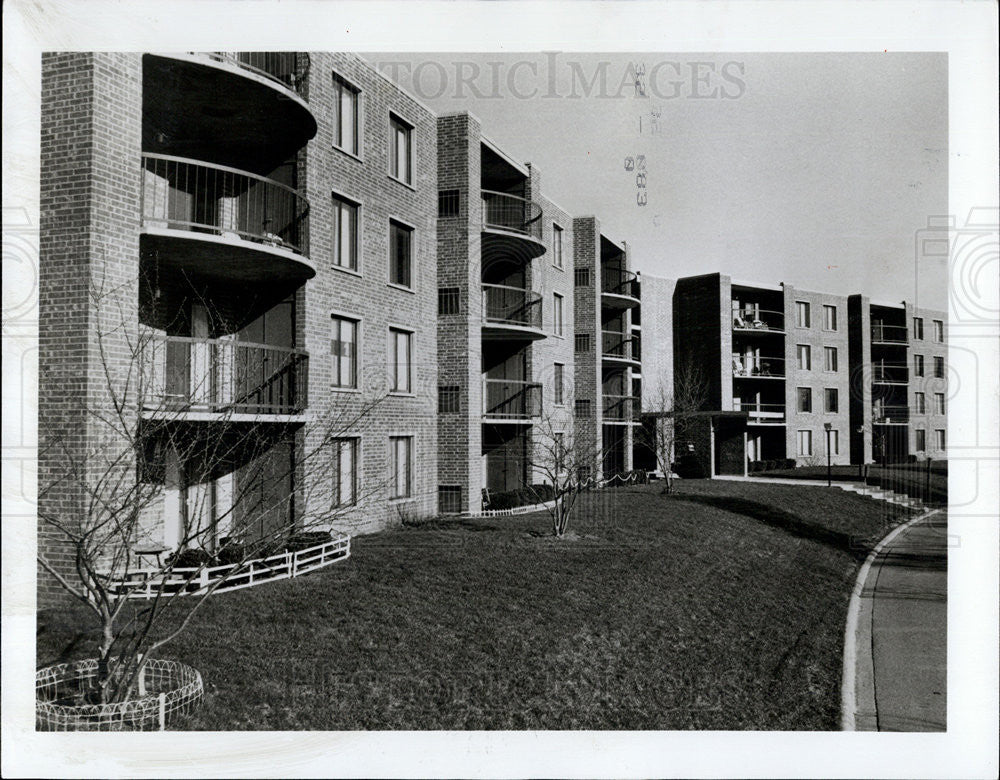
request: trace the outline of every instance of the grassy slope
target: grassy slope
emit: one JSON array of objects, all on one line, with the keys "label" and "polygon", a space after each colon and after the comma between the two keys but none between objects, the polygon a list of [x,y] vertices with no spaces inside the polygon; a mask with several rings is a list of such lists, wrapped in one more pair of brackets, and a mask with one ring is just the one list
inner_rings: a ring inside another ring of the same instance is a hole
[{"label": "grassy slope", "polygon": [[[869,467],[868,484],[884,486],[934,504],[947,504],[948,488],[948,470],[946,461],[932,462],[929,479],[926,464],[903,464],[884,467],[873,465]],[[751,476],[825,480],[827,473],[825,466],[791,468],[752,473]],[[833,479],[844,481],[860,481],[858,466],[832,466],[831,471]]]},{"label": "grassy slope", "polygon": [[[845,608],[860,556],[888,530],[885,505],[834,489],[684,480],[677,496],[661,496],[659,486],[625,488],[586,496],[573,529],[577,539],[548,539],[546,515],[444,523],[396,530],[354,539],[352,559],[305,578],[222,595],[206,606],[181,640],[163,653],[197,666],[206,680],[207,702],[189,726],[208,729],[836,729]],[[39,636],[39,664],[88,654],[93,637],[75,633],[80,613],[49,615]]]}]

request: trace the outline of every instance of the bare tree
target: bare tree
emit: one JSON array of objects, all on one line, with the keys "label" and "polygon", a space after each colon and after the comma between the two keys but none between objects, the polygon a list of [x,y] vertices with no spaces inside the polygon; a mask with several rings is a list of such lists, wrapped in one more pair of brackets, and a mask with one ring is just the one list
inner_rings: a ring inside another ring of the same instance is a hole
[{"label": "bare tree", "polygon": [[[364,427],[385,394],[367,393],[364,400],[314,416],[306,434],[295,398],[295,366],[302,355],[286,350],[279,356],[263,349],[242,350],[236,341],[177,339],[171,342],[147,328],[130,323],[126,310],[114,308],[115,295],[92,289],[91,301],[100,323],[94,342],[100,392],[87,394],[53,420],[41,419],[39,521],[50,542],[39,546],[38,565],[89,610],[99,624],[98,675],[85,695],[87,703],[115,703],[132,698],[149,657],[184,631],[199,608],[220,591],[244,582],[255,566],[261,580],[292,571],[294,554],[307,547],[333,559],[343,556],[330,533],[348,510],[382,495],[382,485],[369,483],[363,496],[357,480],[346,486],[333,479],[345,457],[355,457],[343,449]],[[142,550],[159,536],[172,509],[172,541],[167,550]],[[192,422],[190,411],[207,413],[210,424]],[[184,381],[170,378],[171,360]],[[176,612],[180,617],[168,623],[163,618]],[[162,351],[171,345],[180,356]]]},{"label": "bare tree", "polygon": [[664,493],[671,493],[674,488],[674,473],[673,466],[677,457],[677,444],[687,440],[690,423],[696,414],[704,410],[708,400],[708,384],[703,371],[691,360],[675,372],[672,382],[661,376],[648,404],[644,404],[644,423],[637,433],[642,445],[652,452],[665,481]]}]

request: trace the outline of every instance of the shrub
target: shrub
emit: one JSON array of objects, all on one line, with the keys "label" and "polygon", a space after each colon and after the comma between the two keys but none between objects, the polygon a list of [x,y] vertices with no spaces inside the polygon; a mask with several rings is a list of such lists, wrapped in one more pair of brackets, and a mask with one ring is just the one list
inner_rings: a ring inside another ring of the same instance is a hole
[{"label": "shrub", "polygon": [[199,568],[203,566],[208,565],[212,562],[212,556],[204,550],[193,548],[189,548],[170,556],[166,559],[166,563],[176,568]]},{"label": "shrub", "polygon": [[322,544],[332,540],[332,534],[328,531],[312,531],[308,532],[300,532],[292,535],[287,541],[284,546],[284,550],[288,552],[295,552]]},{"label": "shrub", "polygon": [[247,555],[245,545],[234,543],[224,544],[217,554],[218,563],[225,565],[237,564],[246,559]]},{"label": "shrub", "polygon": [[695,455],[691,453],[686,453],[674,464],[673,470],[679,477],[687,479],[701,479],[707,476],[704,468],[701,463]]}]

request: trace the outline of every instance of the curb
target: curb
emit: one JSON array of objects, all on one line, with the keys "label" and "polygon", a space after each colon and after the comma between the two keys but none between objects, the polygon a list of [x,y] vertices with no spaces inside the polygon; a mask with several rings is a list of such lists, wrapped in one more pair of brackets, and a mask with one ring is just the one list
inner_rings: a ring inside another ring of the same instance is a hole
[{"label": "curb", "polygon": [[874,673],[871,643],[871,599],[862,599],[862,594],[872,565],[884,549],[898,536],[913,526],[938,513],[940,509],[931,509],[913,518],[889,532],[871,551],[860,569],[850,598],[845,628],[841,696],[841,731],[877,731],[877,716],[874,695]]}]

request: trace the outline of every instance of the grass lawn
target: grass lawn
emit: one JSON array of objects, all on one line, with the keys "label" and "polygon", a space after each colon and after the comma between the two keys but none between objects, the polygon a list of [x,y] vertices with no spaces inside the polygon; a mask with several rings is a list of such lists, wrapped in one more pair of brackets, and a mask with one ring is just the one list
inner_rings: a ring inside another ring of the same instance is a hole
[{"label": "grass lawn", "polygon": [[[843,634],[848,599],[861,558],[889,529],[885,504],[832,488],[692,480],[679,482],[677,495],[663,496],[659,485],[623,488],[585,495],[568,539],[548,538],[548,515],[428,523],[354,539],[351,559],[303,578],[217,596],[198,613],[187,632],[162,654],[198,667],[206,681],[206,702],[186,725],[200,729],[837,729]],[[95,641],[80,611],[70,610],[39,616],[38,665],[89,655]]]},{"label": "grass lawn", "polygon": [[[867,483],[906,493],[912,497],[921,499],[927,504],[946,505],[948,498],[948,468],[947,461],[931,461],[929,475],[927,463],[907,464],[896,464],[885,467],[874,465],[870,465]],[[752,473],[751,476],[825,480],[827,475],[826,466],[811,466],[792,469],[781,469]],[[834,481],[861,481],[858,466],[832,466],[831,471]]]}]

